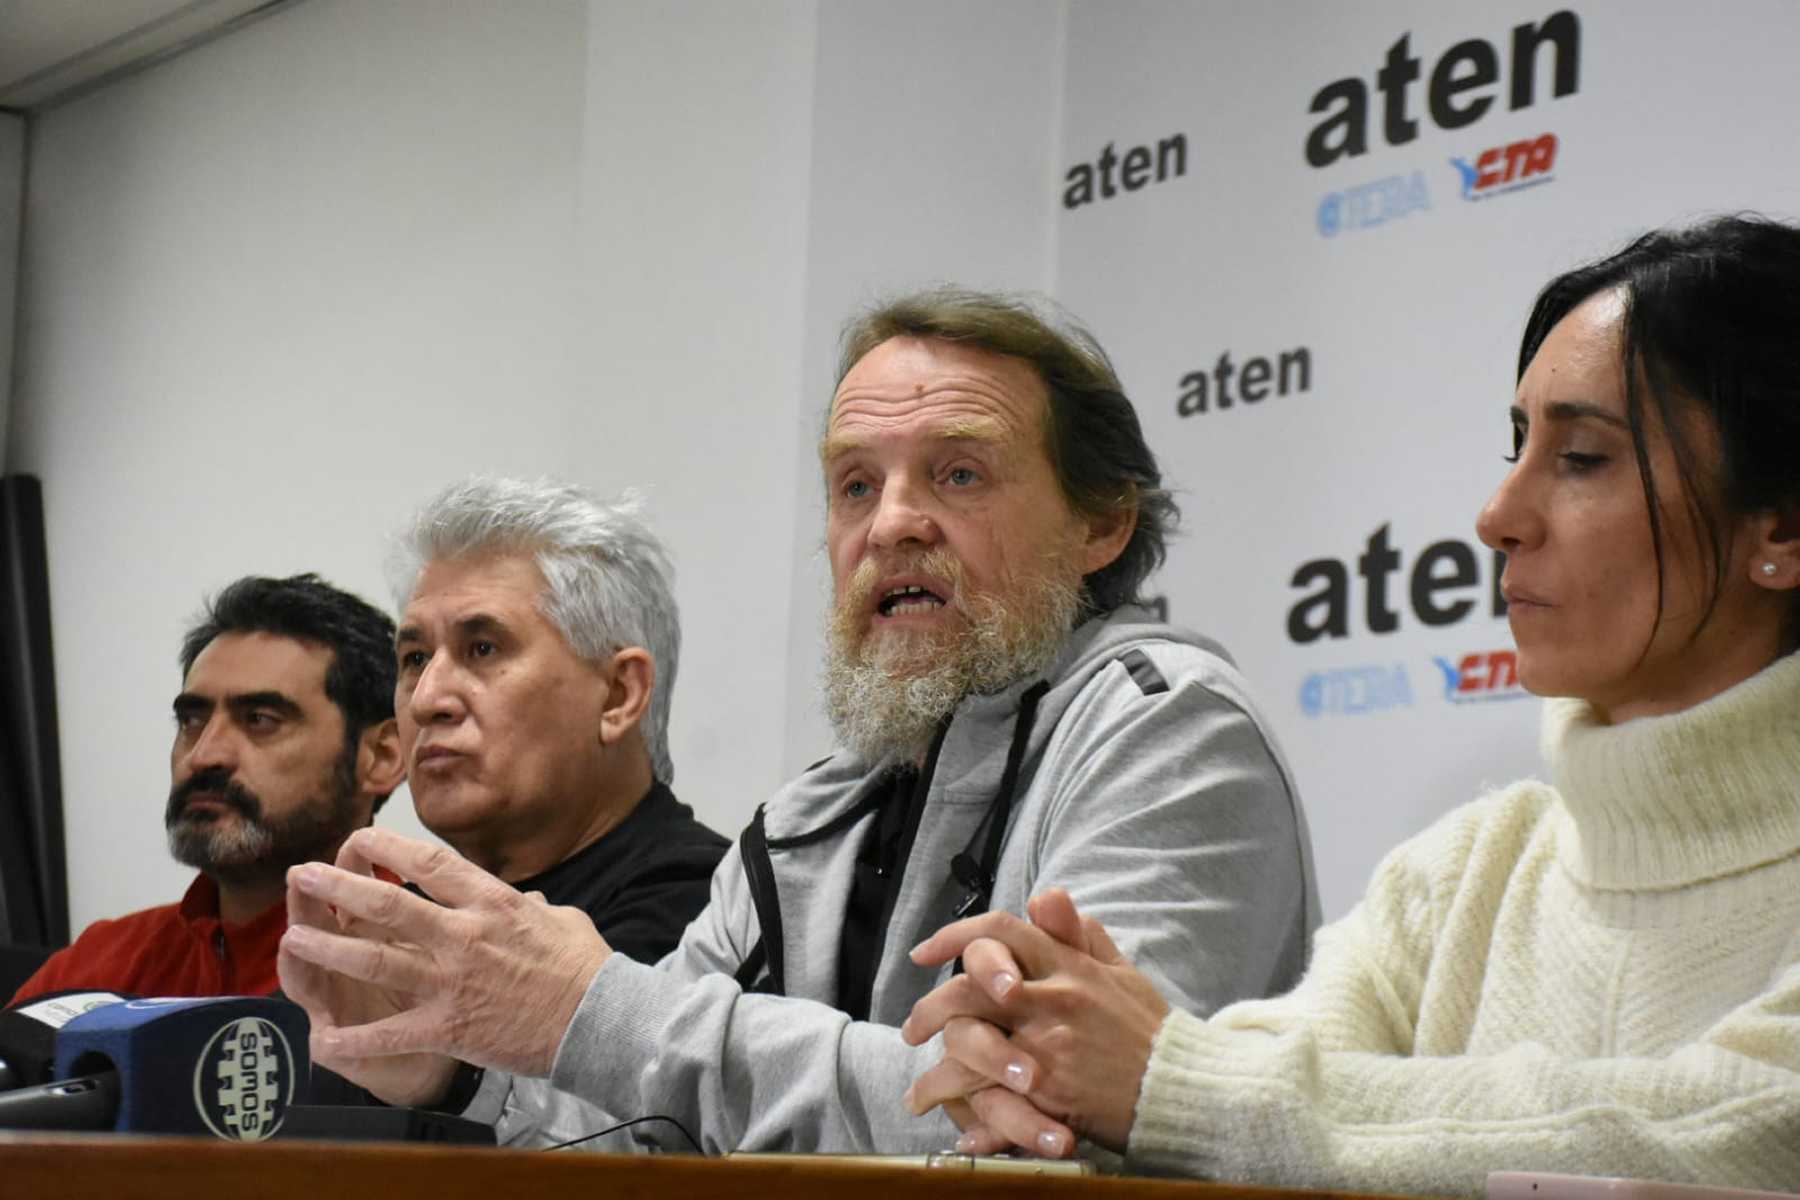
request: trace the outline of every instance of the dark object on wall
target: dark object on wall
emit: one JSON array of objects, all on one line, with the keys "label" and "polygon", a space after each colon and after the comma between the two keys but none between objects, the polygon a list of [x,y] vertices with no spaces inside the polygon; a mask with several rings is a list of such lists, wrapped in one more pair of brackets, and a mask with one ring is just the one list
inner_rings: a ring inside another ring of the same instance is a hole
[{"label": "dark object on wall", "polygon": [[0,478],[0,942],[61,946],[69,941],[69,920],[47,569],[41,484],[34,476],[14,475]]},{"label": "dark object on wall", "polygon": [[54,952],[51,948],[33,945],[0,944],[0,1007],[5,1006],[16,991],[35,974]]}]

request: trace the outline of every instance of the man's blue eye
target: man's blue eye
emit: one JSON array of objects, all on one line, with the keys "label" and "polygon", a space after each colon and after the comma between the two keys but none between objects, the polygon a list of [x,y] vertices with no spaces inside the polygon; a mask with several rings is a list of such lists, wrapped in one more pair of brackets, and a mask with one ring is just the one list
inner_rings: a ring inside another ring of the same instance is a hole
[{"label": "man's blue eye", "polygon": [[948,481],[954,485],[963,486],[976,482],[978,478],[977,474],[972,469],[965,467],[958,467],[951,470],[948,474]]},{"label": "man's blue eye", "polygon": [[861,499],[869,493],[869,486],[866,481],[856,480],[846,484],[843,489],[845,497],[851,499]]}]

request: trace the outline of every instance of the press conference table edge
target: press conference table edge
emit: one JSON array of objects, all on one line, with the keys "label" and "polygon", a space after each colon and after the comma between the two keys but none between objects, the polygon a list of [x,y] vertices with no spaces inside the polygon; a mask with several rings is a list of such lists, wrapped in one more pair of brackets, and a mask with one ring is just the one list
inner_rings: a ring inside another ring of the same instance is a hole
[{"label": "press conference table edge", "polygon": [[213,1140],[107,1134],[29,1134],[0,1132],[0,1200],[84,1194],[127,1200],[192,1200],[197,1196],[252,1196],[274,1200],[342,1200],[365,1195],[390,1200],[498,1200],[510,1196],[544,1197],[606,1195],[611,1200],[666,1200],[671,1196],[763,1197],[802,1200],[809,1195],[938,1196],[952,1190],[967,1198],[1094,1195],[1129,1200],[1391,1200],[1359,1193],[1138,1178],[1063,1178],[844,1165],[825,1162],[706,1159],[682,1156],[631,1156],[347,1142],[283,1141],[237,1145]]}]

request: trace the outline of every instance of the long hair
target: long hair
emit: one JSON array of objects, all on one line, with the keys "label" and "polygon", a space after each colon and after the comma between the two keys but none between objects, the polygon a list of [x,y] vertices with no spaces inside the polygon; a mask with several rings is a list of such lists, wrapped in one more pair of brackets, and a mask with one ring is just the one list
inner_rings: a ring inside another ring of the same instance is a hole
[{"label": "long hair", "polygon": [[[1627,420],[1649,516],[1658,573],[1657,624],[1664,612],[1665,533],[1658,481],[1653,472],[1646,436],[1646,411],[1652,411],[1672,450],[1693,536],[1713,574],[1701,626],[1712,616],[1729,567],[1727,544],[1731,520],[1751,513],[1800,509],[1800,228],[1757,216],[1733,214],[1688,227],[1647,232],[1616,253],[1556,277],[1537,296],[1521,342],[1517,372],[1521,378],[1553,326],[1589,296],[1617,288],[1623,296],[1622,355]],[[1717,432],[1721,454],[1714,469],[1684,429],[1683,413],[1701,412]],[[1800,595],[1796,595],[1785,633],[1789,645],[1800,639]]]}]

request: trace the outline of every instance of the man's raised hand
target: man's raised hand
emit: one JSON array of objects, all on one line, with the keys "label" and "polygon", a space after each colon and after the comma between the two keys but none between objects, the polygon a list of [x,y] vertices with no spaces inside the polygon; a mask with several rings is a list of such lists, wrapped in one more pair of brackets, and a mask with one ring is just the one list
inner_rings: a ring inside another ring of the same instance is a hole
[{"label": "man's raised hand", "polygon": [[[443,1095],[456,1059],[527,1075],[547,1075],[559,1044],[588,986],[611,951],[580,909],[552,907],[521,893],[447,849],[370,827],[348,838],[334,866],[305,863],[289,870],[289,928],[281,943],[279,966],[284,991],[309,1011],[314,1058],[395,1104],[429,1102]],[[376,865],[420,886],[437,904],[373,876]]]}]

